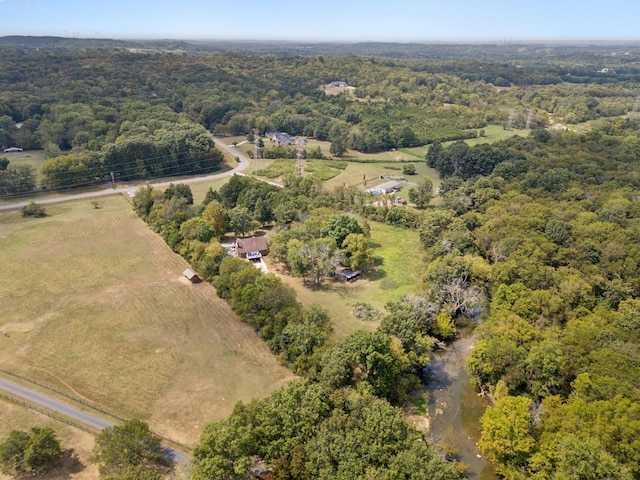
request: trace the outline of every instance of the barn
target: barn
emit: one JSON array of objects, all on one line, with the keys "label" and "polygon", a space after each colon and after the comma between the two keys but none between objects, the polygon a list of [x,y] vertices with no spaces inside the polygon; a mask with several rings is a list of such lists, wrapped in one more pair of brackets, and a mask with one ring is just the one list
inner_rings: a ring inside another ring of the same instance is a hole
[{"label": "barn", "polygon": [[183,275],[192,283],[200,283],[201,281],[200,277],[192,270],[188,268],[184,270]]}]

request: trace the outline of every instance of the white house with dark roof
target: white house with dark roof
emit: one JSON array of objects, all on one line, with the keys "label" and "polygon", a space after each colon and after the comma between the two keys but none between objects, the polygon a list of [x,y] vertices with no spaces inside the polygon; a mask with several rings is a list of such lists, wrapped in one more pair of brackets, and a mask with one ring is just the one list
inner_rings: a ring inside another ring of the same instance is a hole
[{"label": "white house with dark roof", "polygon": [[265,135],[278,145],[294,145],[294,141],[288,133],[282,132],[267,132]]}]

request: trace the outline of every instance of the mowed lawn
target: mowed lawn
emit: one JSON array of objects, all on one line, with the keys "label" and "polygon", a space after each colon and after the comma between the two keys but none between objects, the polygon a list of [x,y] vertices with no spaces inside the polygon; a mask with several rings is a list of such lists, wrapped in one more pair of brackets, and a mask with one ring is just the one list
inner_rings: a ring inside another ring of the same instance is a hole
[{"label": "mowed lawn", "polygon": [[10,161],[10,165],[29,165],[33,168],[36,175],[36,182],[41,182],[43,178],[41,171],[41,166],[45,159],[44,150],[27,150],[27,151],[15,153],[9,153],[5,154],[0,151],[0,157],[4,157]]},{"label": "mowed lawn", "polygon": [[304,305],[319,304],[328,310],[333,320],[335,338],[342,339],[357,329],[374,329],[378,327],[380,318],[375,321],[358,319],[354,313],[354,305],[358,303],[368,303],[382,314],[386,313],[384,306],[389,300],[397,300],[406,294],[414,292],[425,269],[422,249],[417,232],[410,230],[374,222],[370,222],[371,232],[371,241],[374,248],[375,270],[351,284],[329,279],[319,288],[302,283],[302,279],[289,276],[279,265],[270,264],[275,272],[280,274],[285,282],[296,290],[298,300]]},{"label": "mowed lawn", "polygon": [[205,422],[226,417],[237,401],[265,396],[292,378],[292,374],[279,364],[253,330],[238,319],[208,284],[190,285],[182,275],[187,263],[167,247],[163,240],[135,215],[127,198],[115,196],[100,199],[100,209],[94,209],[89,199],[46,207],[50,216],[43,219],[23,219],[18,212],[0,214],[0,330],[10,337],[0,335],[0,368],[18,373],[99,405],[123,417],[137,417],[147,420],[157,433],[187,444],[196,442]]}]

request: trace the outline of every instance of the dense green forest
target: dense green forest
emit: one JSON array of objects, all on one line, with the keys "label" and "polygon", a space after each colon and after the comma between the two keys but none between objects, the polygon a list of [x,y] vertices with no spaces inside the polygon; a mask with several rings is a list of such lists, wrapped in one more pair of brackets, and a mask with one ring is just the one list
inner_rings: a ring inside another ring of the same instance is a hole
[{"label": "dense green forest", "polygon": [[[435,343],[454,337],[459,322],[482,319],[478,341],[466,363],[479,388],[495,400],[482,419],[481,448],[506,478],[562,478],[579,468],[596,478],[638,478],[640,427],[639,383],[640,379],[640,153],[639,123],[620,119],[584,134],[536,132],[527,138],[515,137],[490,146],[503,154],[483,174],[457,175],[448,164],[467,165],[483,146],[462,148],[456,143],[441,149],[434,162],[443,171],[442,205],[421,211],[408,207],[376,206],[368,195],[348,187],[325,193],[313,179],[287,178],[287,189],[278,189],[245,177],[236,177],[219,191],[209,193],[203,207],[190,206],[185,194],[182,211],[176,209],[178,195],[145,190],[136,195],[135,208],[213,284],[286,364],[313,383],[340,394],[340,406],[325,407],[328,417],[316,418],[307,428],[314,432],[334,415],[351,416],[350,395],[373,395],[399,405],[421,381],[420,368],[428,363]],[[415,294],[390,303],[377,332],[357,331],[338,344],[330,338],[331,321],[319,306],[305,311],[295,300],[295,293],[273,274],[263,275],[247,262],[226,257],[212,229],[246,232],[272,219],[281,230],[270,241],[272,254],[292,275],[325,276],[351,259],[366,269],[371,247],[367,245],[367,219],[417,229],[429,260]],[[317,440],[314,436],[296,437],[289,449],[273,450],[285,437],[265,438],[264,430],[287,431],[272,425],[273,417],[261,415],[260,410],[292,393],[287,390],[249,406],[239,406],[229,421],[210,426],[195,454],[204,471],[243,471],[253,466],[252,454],[277,467],[278,478],[309,478],[319,470],[309,449]],[[212,439],[240,428],[249,438],[231,452]],[[364,469],[335,458],[322,460],[337,465],[322,478],[342,478],[341,469]],[[386,472],[388,463],[374,466]]]},{"label": "dense green forest", "polygon": [[[163,192],[147,186],[134,197],[135,211],[196,269],[301,379],[263,400],[238,405],[229,419],[208,425],[194,453],[193,478],[240,478],[266,465],[278,479],[335,478],[455,478],[463,468],[447,460],[408,425],[397,408],[424,379],[421,373],[437,346],[455,337],[461,324],[476,323],[479,338],[466,364],[480,392],[493,400],[483,417],[480,447],[502,476],[513,479],[640,478],[640,124],[637,119],[639,51],[634,47],[500,47],[362,45],[332,48],[320,45],[314,54],[300,54],[291,46],[245,45],[222,53],[201,45],[84,45],[61,41],[54,50],[5,39],[0,55],[0,144],[46,151],[42,173],[48,188],[68,188],[102,181],[111,172],[126,180],[216,170],[222,160],[209,135],[243,135],[274,130],[321,139],[366,153],[430,144],[424,161],[442,175],[438,201],[429,203],[431,192],[425,182],[425,199],[415,206],[390,206],[348,185],[327,192],[317,178],[284,176],[284,190],[240,175],[196,205],[188,185],[173,185]],[[389,303],[377,331],[355,331],[340,343],[332,337],[332,320],[322,306],[303,307],[279,276],[262,273],[247,262],[228,257],[219,240],[228,231],[242,236],[268,223],[275,227],[269,253],[288,273],[320,286],[342,265],[373,272],[369,222],[381,222],[418,231],[427,263],[415,292]],[[0,161],[0,194],[20,193],[36,187],[32,171]],[[494,143],[469,145],[462,140],[481,137],[483,127],[497,124],[530,132]],[[342,79],[355,89],[327,96],[323,84]]]},{"label": "dense green forest", "polygon": [[[605,117],[622,115],[637,109],[638,48],[606,47],[446,47],[409,45],[388,51],[389,45],[364,44],[351,47],[362,55],[365,45],[378,56],[340,56],[348,47],[335,46],[323,55],[273,55],[274,50],[255,52],[249,44],[234,50],[228,46],[226,53],[208,53],[217,46],[175,42],[137,44],[130,42],[52,40],[47,49],[38,37],[4,37],[0,44],[0,145],[45,150],[44,188],[69,188],[107,181],[113,172],[116,178],[133,179],[212,171],[220,166],[221,157],[205,133],[240,135],[277,131],[331,141],[339,155],[347,149],[367,153],[482,136],[484,126],[498,124],[510,129],[543,127],[554,121],[569,125]],[[355,88],[336,95],[326,95],[322,87],[338,79]],[[23,189],[8,186],[3,194],[21,193]]]}]

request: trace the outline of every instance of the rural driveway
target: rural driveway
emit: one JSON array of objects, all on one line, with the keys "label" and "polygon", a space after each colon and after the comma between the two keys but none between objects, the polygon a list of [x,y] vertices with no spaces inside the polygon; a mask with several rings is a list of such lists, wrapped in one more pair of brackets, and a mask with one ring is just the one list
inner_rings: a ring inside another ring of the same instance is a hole
[{"label": "rural driveway", "polygon": [[[48,396],[15,383],[0,377],[0,389],[56,412],[94,429],[100,430],[115,425],[104,419],[75,408],[69,405]],[[169,460],[176,463],[187,463],[189,459],[188,455],[176,450],[167,447],[163,447],[163,456]]]},{"label": "rural driveway", "polygon": [[[233,156],[238,158],[239,161],[237,166],[231,170],[224,172],[203,176],[196,176],[188,178],[181,178],[178,183],[192,184],[226,177],[234,175],[248,167],[249,161],[245,155],[231,146],[226,145],[220,138],[213,137],[216,146],[226,151]],[[99,197],[136,191],[140,187],[136,186],[130,186],[118,188],[72,194],[51,198],[37,200],[37,203],[41,205],[64,202],[74,200]],[[0,205],[0,211],[7,211],[22,208],[28,204],[32,200]],[[176,181],[171,180],[150,184],[154,187],[165,187]]]}]

